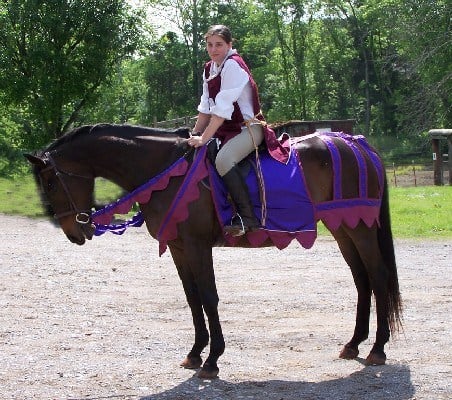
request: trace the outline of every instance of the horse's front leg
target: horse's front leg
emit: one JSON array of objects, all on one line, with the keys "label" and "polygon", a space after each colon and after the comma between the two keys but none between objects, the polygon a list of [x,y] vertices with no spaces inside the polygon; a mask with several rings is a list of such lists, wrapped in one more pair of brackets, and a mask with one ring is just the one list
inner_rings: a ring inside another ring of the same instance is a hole
[{"label": "horse's front leg", "polygon": [[201,367],[202,363],[201,353],[208,344],[209,342],[209,334],[205,322],[201,297],[193,275],[187,261],[185,259],[183,249],[173,246],[169,246],[174,261],[185,292],[186,298],[192,314],[193,321],[195,332],[195,339],[193,347],[181,364],[182,367],[189,369],[197,369]]},{"label": "horse's front leg", "polygon": [[209,339],[209,334],[205,323],[203,311],[207,315],[210,333],[210,353],[198,375],[200,378],[207,379],[215,378],[219,371],[217,364],[218,359],[224,351],[225,345],[218,313],[218,304],[219,300],[216,287],[212,256],[212,246],[204,242],[191,241],[184,244],[184,249],[169,246],[180,276],[192,314],[195,330],[195,344],[181,365],[186,368],[196,369],[202,365],[201,353],[208,343]]},{"label": "horse's front leg", "polygon": [[197,375],[203,379],[209,379],[214,378],[218,375],[219,369],[217,365],[218,358],[223,354],[225,347],[225,343],[219,318],[218,309],[219,297],[218,297],[213,266],[212,251],[212,245],[206,241],[200,240],[191,240],[185,243],[184,254],[193,276],[204,311],[207,316],[210,334],[210,351],[208,357],[204,363],[201,370]]}]

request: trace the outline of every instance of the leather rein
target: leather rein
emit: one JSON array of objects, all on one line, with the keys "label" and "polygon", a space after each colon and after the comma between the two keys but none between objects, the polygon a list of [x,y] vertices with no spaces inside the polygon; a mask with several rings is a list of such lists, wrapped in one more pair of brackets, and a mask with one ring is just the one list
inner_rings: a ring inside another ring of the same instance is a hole
[{"label": "leather rein", "polygon": [[70,205],[70,209],[66,211],[56,214],[54,214],[54,218],[58,220],[59,219],[71,215],[75,215],[75,219],[77,223],[84,225],[89,224],[91,220],[91,210],[80,210],[76,205],[65,181],[64,180],[64,176],[66,176],[90,180],[94,178],[91,176],[83,175],[65,171],[58,169],[55,162],[51,156],[47,151],[45,154],[45,160],[50,164],[40,171],[41,174],[45,172],[53,170],[66,195],[68,202]]}]

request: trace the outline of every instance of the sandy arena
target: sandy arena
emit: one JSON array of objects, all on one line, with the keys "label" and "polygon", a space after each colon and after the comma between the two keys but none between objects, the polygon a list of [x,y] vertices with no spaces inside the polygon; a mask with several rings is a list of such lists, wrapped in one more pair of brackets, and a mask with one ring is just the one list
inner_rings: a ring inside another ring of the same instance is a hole
[{"label": "sandy arena", "polygon": [[[365,367],[360,359],[349,361],[339,359],[338,354],[343,345],[351,336],[354,326],[356,293],[350,271],[343,260],[333,238],[320,237],[312,249],[306,250],[294,243],[282,252],[276,249],[214,249],[214,256],[220,302],[220,315],[226,342],[226,351],[219,361],[220,372],[219,379],[204,382],[178,366],[191,347],[193,338],[191,317],[179,279],[168,252],[159,259],[157,244],[142,228],[131,230],[119,237],[108,234],[79,247],[68,242],[61,231],[47,221],[0,215],[0,377],[0,399],[169,400],[299,400],[304,399],[365,400],[452,399],[452,299],[452,240],[426,241],[395,240],[402,296],[404,303],[404,332],[386,346],[388,361],[386,366]],[[375,335],[375,316],[373,312],[371,323],[371,336],[361,347],[361,357],[367,357]]]}]

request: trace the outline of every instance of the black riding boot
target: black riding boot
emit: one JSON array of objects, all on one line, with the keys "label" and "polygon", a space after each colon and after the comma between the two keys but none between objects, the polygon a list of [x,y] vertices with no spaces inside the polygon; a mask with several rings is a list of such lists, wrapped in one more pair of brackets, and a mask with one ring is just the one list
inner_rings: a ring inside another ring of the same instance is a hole
[{"label": "black riding boot", "polygon": [[231,170],[226,173],[222,178],[236,207],[236,214],[232,219],[231,224],[224,227],[224,232],[234,236],[241,236],[251,229],[258,228],[261,226],[253,211],[253,206],[250,199],[248,188],[237,166],[234,166]]}]

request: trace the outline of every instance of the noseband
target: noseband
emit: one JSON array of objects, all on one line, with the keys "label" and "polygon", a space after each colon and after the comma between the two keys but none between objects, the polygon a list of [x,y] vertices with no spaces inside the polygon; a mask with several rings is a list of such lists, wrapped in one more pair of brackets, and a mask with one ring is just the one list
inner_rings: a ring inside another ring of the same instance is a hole
[{"label": "noseband", "polygon": [[70,205],[70,210],[66,211],[56,214],[54,214],[54,218],[58,220],[63,217],[75,214],[75,219],[77,223],[82,224],[86,224],[90,223],[91,219],[91,210],[81,210],[77,207],[69,190],[63,178],[65,176],[84,179],[91,179],[94,177],[84,175],[67,172],[57,168],[55,162],[49,153],[45,153],[45,159],[48,161],[49,165],[40,172],[43,173],[52,170],[55,172],[55,175],[58,179],[65,193],[67,198]]}]

